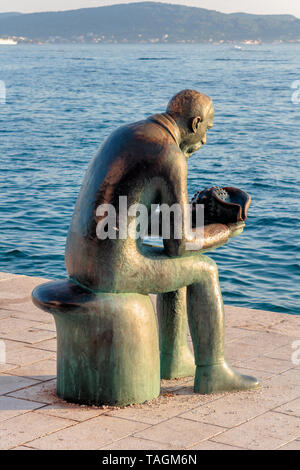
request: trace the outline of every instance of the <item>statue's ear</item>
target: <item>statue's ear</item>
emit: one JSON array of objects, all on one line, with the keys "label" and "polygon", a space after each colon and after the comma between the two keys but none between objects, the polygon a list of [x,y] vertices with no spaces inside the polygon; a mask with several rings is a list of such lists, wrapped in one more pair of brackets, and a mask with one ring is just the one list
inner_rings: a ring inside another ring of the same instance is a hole
[{"label": "statue's ear", "polygon": [[192,123],[192,129],[195,134],[198,130],[200,123],[201,125],[202,119],[200,116],[196,116],[198,117],[193,118]]}]

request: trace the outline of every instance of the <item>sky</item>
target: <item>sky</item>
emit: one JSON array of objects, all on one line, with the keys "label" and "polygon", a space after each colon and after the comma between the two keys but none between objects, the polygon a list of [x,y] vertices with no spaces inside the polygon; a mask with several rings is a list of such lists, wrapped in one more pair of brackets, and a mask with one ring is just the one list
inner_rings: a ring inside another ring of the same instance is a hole
[{"label": "sky", "polygon": [[[179,4],[189,6],[193,6],[216,10],[227,13],[236,12],[243,12],[261,14],[292,14],[300,19],[300,0],[160,0],[161,2]],[[106,0],[102,1],[96,0],[0,0],[0,12],[17,11],[27,13],[32,12],[65,10],[92,7],[124,3],[131,3],[145,0]]]}]

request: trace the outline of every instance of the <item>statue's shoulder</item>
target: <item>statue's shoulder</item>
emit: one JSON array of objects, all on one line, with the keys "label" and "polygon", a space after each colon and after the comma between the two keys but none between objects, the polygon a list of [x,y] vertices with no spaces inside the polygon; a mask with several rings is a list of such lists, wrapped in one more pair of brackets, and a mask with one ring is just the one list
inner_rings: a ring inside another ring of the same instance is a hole
[{"label": "statue's shoulder", "polygon": [[147,119],[143,120],[125,124],[119,127],[112,132],[107,138],[104,143],[104,144],[109,146],[116,143],[119,145],[129,145],[134,142],[148,136],[148,140],[151,133],[151,129],[154,125]]},{"label": "statue's shoulder", "polygon": [[115,161],[119,163],[120,159],[129,161],[133,164],[145,159],[145,164],[149,162],[159,161],[164,165],[172,164],[172,159],[176,159],[176,154],[180,158],[181,152],[176,139],[176,133],[165,125],[163,120],[161,121],[156,117],[162,115],[155,115],[143,120],[138,121],[121,126],[111,133],[98,151],[95,158],[95,163],[103,165],[105,161],[110,164]]},{"label": "statue's shoulder", "polygon": [[143,141],[145,144],[150,143],[150,144],[155,143],[176,144],[178,148],[179,133],[180,134],[178,126],[172,118],[166,113],[152,115],[145,119],[131,123],[126,124],[120,127],[113,132],[110,137],[114,140],[125,139],[129,141]]}]

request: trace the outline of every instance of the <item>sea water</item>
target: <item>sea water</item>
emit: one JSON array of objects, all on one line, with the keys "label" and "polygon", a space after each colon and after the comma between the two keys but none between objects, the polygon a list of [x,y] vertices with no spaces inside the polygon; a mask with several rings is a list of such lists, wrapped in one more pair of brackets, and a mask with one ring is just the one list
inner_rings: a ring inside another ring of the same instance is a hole
[{"label": "sea water", "polygon": [[156,112],[163,112],[171,96],[184,88],[193,88],[211,96],[215,106],[215,125],[208,133],[206,145],[189,160],[188,190],[191,197],[197,190],[214,185],[239,187],[253,196],[247,223],[243,234],[210,255],[218,262],[224,303],[299,315],[299,187],[300,45],[278,45],[244,46],[240,49],[227,45],[80,45],[40,45],[0,46],[0,79],[3,94],[0,103],[0,157],[1,161],[0,184],[0,271],[55,279],[65,277],[64,256],[65,239],[76,199],[87,165],[98,147],[111,132],[122,124],[142,119]]}]

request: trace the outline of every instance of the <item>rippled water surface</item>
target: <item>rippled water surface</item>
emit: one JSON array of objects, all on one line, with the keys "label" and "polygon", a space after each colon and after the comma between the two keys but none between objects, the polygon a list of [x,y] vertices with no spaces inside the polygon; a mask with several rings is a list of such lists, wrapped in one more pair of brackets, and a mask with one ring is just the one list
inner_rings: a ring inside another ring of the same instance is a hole
[{"label": "rippled water surface", "polygon": [[81,182],[89,160],[108,134],[118,126],[164,110],[167,102],[174,93],[185,88],[195,88],[213,97],[216,113],[214,128],[209,132],[207,145],[190,159],[188,185],[190,195],[200,188],[213,185],[230,185],[240,187],[251,194],[252,200],[245,232],[211,255],[219,264],[222,291],[226,303],[299,315],[299,127],[300,103],[292,102],[293,82],[300,79],[300,47],[291,45],[267,46],[246,46],[241,50],[225,46],[180,45],[96,46],[0,46],[0,80],[5,81],[7,92],[6,105],[0,104],[0,152],[1,164],[0,185],[0,271],[54,278],[65,277],[64,247],[67,230]]}]

